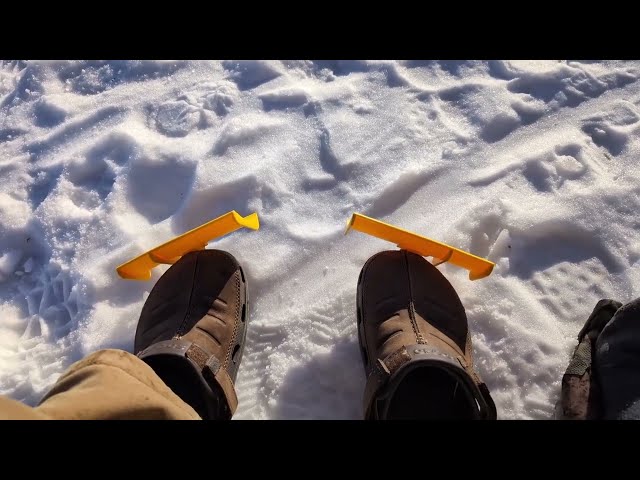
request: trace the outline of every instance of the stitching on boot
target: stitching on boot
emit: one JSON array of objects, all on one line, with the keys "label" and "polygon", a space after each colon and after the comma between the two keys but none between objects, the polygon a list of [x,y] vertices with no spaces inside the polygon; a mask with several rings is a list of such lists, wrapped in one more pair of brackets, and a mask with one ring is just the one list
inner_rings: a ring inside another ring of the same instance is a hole
[{"label": "stitching on boot", "polygon": [[195,282],[197,275],[199,264],[199,255],[196,255],[196,263],[194,268],[194,272],[191,284],[191,289],[189,301],[187,309],[183,321],[178,330],[174,338],[179,338],[183,335],[184,331],[183,330],[187,323],[190,316],[193,297],[195,289]]},{"label": "stitching on boot", "polygon": [[235,285],[236,289],[236,309],[234,323],[234,330],[227,350],[223,367],[226,369],[229,364],[230,360],[231,354],[236,343],[239,320],[240,312],[240,286],[239,273],[237,270],[234,274]]},{"label": "stitching on boot", "polygon": [[[370,357],[369,352],[370,349],[368,344],[365,325],[364,305],[365,305],[367,300],[366,293],[366,289],[362,289],[362,294],[361,309],[362,321],[358,328],[359,334],[362,327],[362,340],[366,355],[367,359],[367,365],[365,366],[365,370],[369,369],[373,362],[373,358]],[[378,252],[367,260],[364,265],[362,269],[362,277],[357,287],[361,288],[361,286],[364,282],[364,279],[370,265],[375,258],[383,254],[385,252]],[[370,375],[373,371],[373,368],[369,373]]]},{"label": "stitching on boot", "polygon": [[185,355],[190,359],[196,363],[200,369],[203,369],[207,362],[210,356],[207,352],[197,345],[192,343],[188,350],[186,351]]},{"label": "stitching on boot", "polygon": [[411,300],[409,306],[409,314],[412,324],[412,325],[416,338],[418,344],[425,344],[427,343],[422,334],[418,328],[415,311],[415,308],[413,300]]},{"label": "stitching on boot", "polygon": [[[366,303],[366,290],[362,286],[369,266],[373,259],[374,258],[381,254],[379,252],[373,256],[369,258],[363,267],[361,280],[358,285],[359,288],[362,288],[361,314],[362,318],[362,322],[358,327],[360,333],[360,328],[362,328],[362,336],[361,336],[367,359],[367,365],[365,366],[365,370],[370,368],[371,363],[372,365],[372,360],[369,356],[369,346],[367,340],[366,330],[365,325],[364,311],[363,310]],[[373,370],[368,373],[372,373]]]},{"label": "stitching on boot", "polygon": [[469,330],[467,333],[467,339],[465,345],[465,356],[459,358],[459,360],[464,369],[469,373],[476,384],[479,385],[483,382],[478,372],[475,370],[473,356],[473,349],[472,345],[471,334]]},{"label": "stitching on boot", "polygon": [[408,279],[409,293],[410,300],[408,307],[409,315],[416,340],[418,344],[422,344],[426,343],[425,339],[419,331],[416,319],[414,302],[413,301],[413,292],[410,272],[409,263],[407,252],[403,250],[403,256],[405,261],[405,265]]},{"label": "stitching on boot", "polygon": [[406,363],[411,360],[411,357],[407,351],[406,347],[404,346],[395,352],[391,354],[384,359],[384,363],[390,372],[390,373],[394,373],[400,366]]},{"label": "stitching on boot", "polygon": [[467,336],[465,344],[465,350],[464,354],[468,356],[470,364],[473,365],[473,351],[471,337],[469,330],[467,332]]},{"label": "stitching on boot", "polygon": [[368,376],[368,380],[372,375],[377,375],[378,382],[379,381],[381,385],[384,381],[391,373],[389,369],[382,359],[377,359],[372,370]]}]

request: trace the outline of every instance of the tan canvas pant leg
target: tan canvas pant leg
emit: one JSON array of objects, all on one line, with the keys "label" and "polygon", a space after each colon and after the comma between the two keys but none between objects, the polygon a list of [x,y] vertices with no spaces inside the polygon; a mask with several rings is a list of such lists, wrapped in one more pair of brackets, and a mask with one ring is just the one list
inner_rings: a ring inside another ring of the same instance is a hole
[{"label": "tan canvas pant leg", "polygon": [[60,378],[37,407],[33,408],[5,398],[0,398],[0,419],[193,419],[199,419],[198,414],[169,389],[148,365],[132,354],[119,350],[101,350],[74,364]]}]

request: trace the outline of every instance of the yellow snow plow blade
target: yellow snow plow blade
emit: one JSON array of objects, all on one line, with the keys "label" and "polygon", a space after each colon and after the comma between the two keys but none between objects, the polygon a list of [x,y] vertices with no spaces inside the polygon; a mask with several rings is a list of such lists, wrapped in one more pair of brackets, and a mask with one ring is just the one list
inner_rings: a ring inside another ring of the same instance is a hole
[{"label": "yellow snow plow blade", "polygon": [[254,230],[259,229],[259,219],[257,213],[253,213],[245,217],[240,216],[237,212],[231,211],[146,252],[139,256],[121,265],[117,269],[118,274],[124,279],[145,280],[151,279],[151,269],[161,264],[174,264],[180,257],[189,252],[204,249],[209,241],[227,234],[244,227]]},{"label": "yellow snow plow blade", "polygon": [[427,257],[433,257],[435,265],[448,262],[468,270],[470,280],[480,279],[490,275],[495,264],[485,259],[448,245],[369,217],[354,212],[348,223],[345,235],[351,228],[379,238],[393,242],[400,248]]}]

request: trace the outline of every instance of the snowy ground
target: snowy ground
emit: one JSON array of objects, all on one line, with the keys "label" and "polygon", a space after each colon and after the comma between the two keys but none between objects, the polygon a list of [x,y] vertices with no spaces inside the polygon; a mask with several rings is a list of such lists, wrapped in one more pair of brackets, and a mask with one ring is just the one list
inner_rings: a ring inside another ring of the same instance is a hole
[{"label": "snowy ground", "polygon": [[0,392],[33,405],[70,363],[97,349],[111,347],[131,350],[138,315],[152,285],[166,267],[156,269],[150,282],[125,281],[116,276],[115,266],[168,238],[233,209],[244,215],[257,210],[262,224],[258,232],[240,231],[212,245],[233,252],[248,272],[252,303],[248,341],[237,385],[240,403],[236,418],[361,418],[364,378],[356,337],[355,294],[358,272],[369,255],[393,245],[357,232],[342,236],[346,222],[353,211],[376,217],[497,261],[492,276],[472,283],[461,268],[441,267],[458,291],[468,313],[478,369],[492,391],[501,418],[551,418],[559,392],[559,382],[579,329],[599,298],[632,299],[639,291],[640,170],[636,167],[640,141],[640,64],[628,62],[307,62],[3,62],[0,69]]}]

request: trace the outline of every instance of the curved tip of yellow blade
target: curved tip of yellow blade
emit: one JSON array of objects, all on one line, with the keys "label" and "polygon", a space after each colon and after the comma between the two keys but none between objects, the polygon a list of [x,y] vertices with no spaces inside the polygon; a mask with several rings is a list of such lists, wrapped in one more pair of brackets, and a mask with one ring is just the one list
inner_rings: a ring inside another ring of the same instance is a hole
[{"label": "curved tip of yellow blade", "polygon": [[469,275],[469,279],[471,280],[475,280],[487,277],[491,274],[493,269],[495,265],[493,262],[489,262],[488,260],[484,260],[488,263],[492,263],[491,264],[487,266],[484,270],[473,272],[470,271]]},{"label": "curved tip of yellow blade", "polygon": [[120,266],[116,269],[119,276],[124,279],[139,280],[149,280],[151,277],[151,272],[149,269],[139,268],[126,268],[131,265],[126,265],[131,262],[127,262],[127,263]]},{"label": "curved tip of yellow blade", "polygon": [[350,218],[347,223],[346,229],[344,233],[346,235],[350,230],[355,220],[357,214],[354,213]]},{"label": "curved tip of yellow blade", "polygon": [[237,213],[238,212],[233,211],[234,218],[238,224],[250,229],[257,230],[259,229],[259,218],[257,213],[255,212],[245,217],[243,217]]}]

